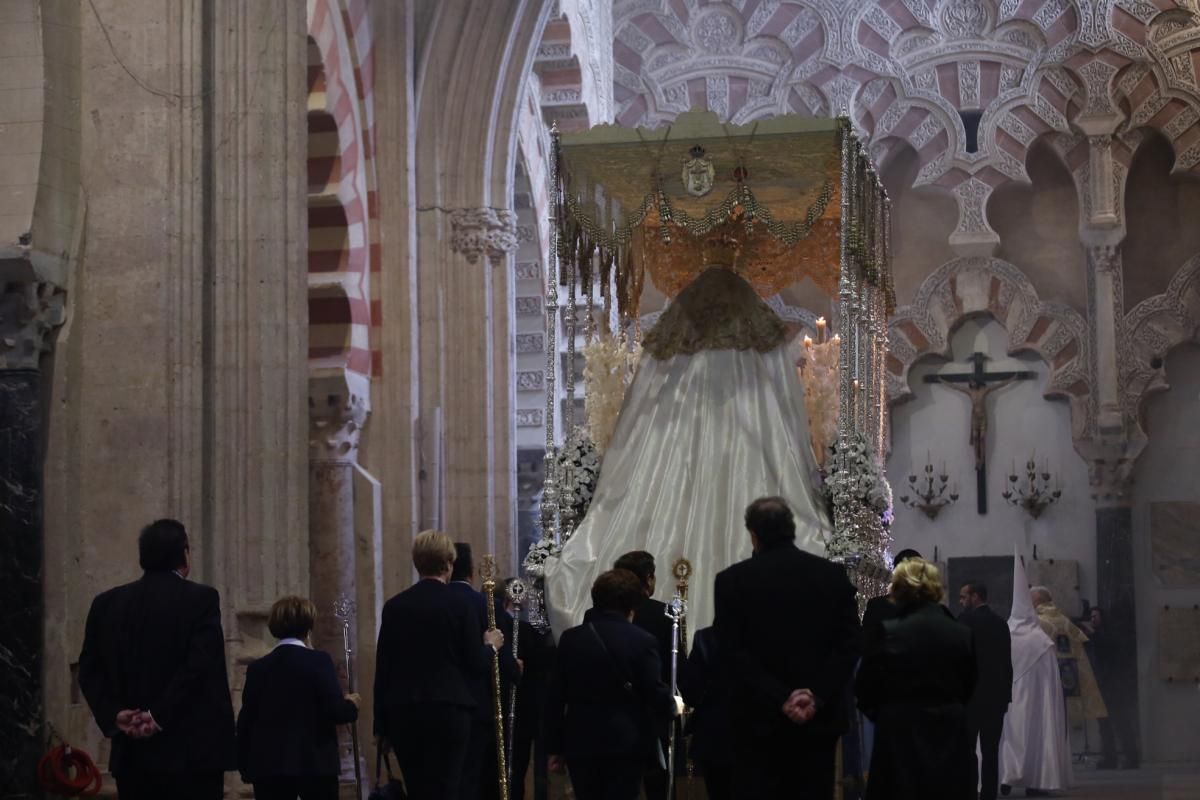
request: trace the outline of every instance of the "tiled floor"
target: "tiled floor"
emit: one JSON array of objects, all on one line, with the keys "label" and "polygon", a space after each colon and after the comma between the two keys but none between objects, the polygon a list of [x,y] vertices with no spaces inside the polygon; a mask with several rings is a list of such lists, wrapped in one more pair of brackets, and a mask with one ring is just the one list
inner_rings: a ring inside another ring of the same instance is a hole
[{"label": "tiled floor", "polygon": [[[1134,771],[1096,771],[1089,769],[1077,768],[1075,775],[1075,787],[1061,796],[1076,800],[1200,800],[1200,765],[1186,766],[1149,766]],[[1014,789],[1012,797],[1020,797],[1023,792]]]}]

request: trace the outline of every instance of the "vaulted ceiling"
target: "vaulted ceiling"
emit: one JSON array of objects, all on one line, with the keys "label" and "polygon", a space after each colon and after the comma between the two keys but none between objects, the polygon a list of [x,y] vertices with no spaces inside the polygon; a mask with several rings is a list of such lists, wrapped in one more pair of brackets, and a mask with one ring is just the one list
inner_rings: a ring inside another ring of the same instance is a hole
[{"label": "vaulted ceiling", "polygon": [[1176,151],[1175,171],[1196,171],[1200,161],[1200,90],[1200,27],[1195,0],[789,0],[616,0],[613,10],[613,98],[617,123],[654,127],[691,108],[706,108],[737,124],[783,113],[826,115],[848,112],[880,164],[900,147],[913,147],[921,162],[915,185],[936,185],[956,194],[960,208],[960,232],[990,233],[983,211],[992,189],[1008,181],[1026,182],[1025,157],[1033,142],[1045,136],[1080,180],[1088,165],[1088,135],[1112,134],[1112,153],[1120,187],[1145,128],[1160,130]]}]

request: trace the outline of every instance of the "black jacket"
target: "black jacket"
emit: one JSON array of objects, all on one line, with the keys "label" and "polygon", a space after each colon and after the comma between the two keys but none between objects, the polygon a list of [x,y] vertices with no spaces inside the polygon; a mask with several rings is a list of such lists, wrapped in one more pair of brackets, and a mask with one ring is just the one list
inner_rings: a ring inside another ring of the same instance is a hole
[{"label": "black jacket", "polygon": [[[717,574],[715,590],[715,625],[720,643],[723,671],[730,682],[733,734],[738,737],[769,737],[790,734],[800,739],[834,737],[848,729],[849,714],[847,689],[858,653],[859,627],[855,591],[842,566],[802,551],[789,542],[759,552]],[[819,703],[816,716],[802,726],[795,726],[782,712],[782,706],[795,689],[810,688]]]},{"label": "black jacket", "polygon": [[900,616],[900,611],[887,595],[872,598],[868,601],[862,617],[862,630],[864,634],[872,629],[876,625],[890,619],[894,619]]},{"label": "black jacket", "polygon": [[[185,579],[172,572],[150,572],[137,581],[105,592],[95,598],[87,619],[79,666],[79,683],[100,729],[113,740],[110,764],[114,776],[138,773],[189,773],[231,770],[234,766],[234,718],[228,682],[218,591]],[[163,731],[147,739],[131,739],[118,732],[115,715],[123,709],[149,710]]]},{"label": "black jacket", "polygon": [[687,731],[692,737],[688,753],[703,769],[708,765],[733,766],[733,747],[730,735],[729,689],[721,679],[718,668],[720,654],[715,627],[706,627],[696,632],[691,643],[691,650],[679,676],[680,691],[685,701],[693,710],[688,721]]},{"label": "black jacket", "polygon": [[868,634],[868,642],[855,683],[859,706],[876,725],[866,800],[923,800],[928,797],[956,800],[975,796],[972,768],[974,745],[968,738],[965,705],[974,687],[975,658],[970,631],[948,617],[938,604],[928,603],[904,611],[900,617],[884,622]]},{"label": "black jacket", "polygon": [[[671,675],[672,623],[666,612],[666,603],[646,596],[635,609],[633,624],[651,634],[655,639],[662,666],[660,675],[664,683],[670,685]],[[684,658],[686,654],[680,652],[680,659]]]},{"label": "black jacket", "polygon": [[1011,700],[1013,673],[1011,654],[1011,638],[1007,622],[986,605],[963,612],[958,620],[972,630],[976,659],[976,684],[968,705],[968,714],[976,720],[986,715],[1004,714]]},{"label": "black jacket", "polygon": [[238,768],[246,780],[252,782],[266,778],[324,776],[337,775],[340,768],[336,725],[355,721],[358,715],[356,706],[344,697],[332,659],[327,653],[289,644],[276,647],[272,652],[249,665],[237,724]]},{"label": "black jacket", "polygon": [[387,735],[384,726],[389,710],[415,705],[448,705],[475,711],[478,702],[471,683],[489,674],[491,649],[483,642],[476,611],[464,596],[435,579],[424,579],[392,598],[384,605],[377,649],[374,694],[376,735]]},{"label": "black jacket", "polygon": [[584,624],[567,630],[560,637],[547,698],[547,753],[564,755],[567,759],[642,758],[652,763],[658,744],[658,730],[673,716],[674,700],[660,676],[661,663],[654,638],[615,612],[597,612],[593,609],[586,613]]},{"label": "black jacket", "polygon": [[[502,684],[502,705],[507,714],[508,691],[517,675],[517,668],[512,653],[512,617],[502,606],[498,595],[496,601],[496,626],[504,636],[505,643],[499,652]],[[488,629],[487,600],[485,595],[466,582],[452,581],[448,586],[449,590],[463,598],[471,608],[481,643],[483,634]],[[491,652],[489,648],[488,653],[488,670],[483,675],[475,676],[470,682],[472,694],[475,700],[475,715],[477,719],[490,720],[494,719],[494,704],[490,666]]]}]

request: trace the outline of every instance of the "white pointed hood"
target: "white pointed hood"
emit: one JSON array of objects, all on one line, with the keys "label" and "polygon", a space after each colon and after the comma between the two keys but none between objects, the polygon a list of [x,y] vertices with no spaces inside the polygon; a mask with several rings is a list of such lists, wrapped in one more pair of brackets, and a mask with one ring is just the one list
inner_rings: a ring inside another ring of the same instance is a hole
[{"label": "white pointed hood", "polygon": [[1018,680],[1049,650],[1053,648],[1053,642],[1041,628],[1031,599],[1025,566],[1021,554],[1014,547],[1014,575],[1012,608],[1008,622],[1010,631],[1014,681]]}]

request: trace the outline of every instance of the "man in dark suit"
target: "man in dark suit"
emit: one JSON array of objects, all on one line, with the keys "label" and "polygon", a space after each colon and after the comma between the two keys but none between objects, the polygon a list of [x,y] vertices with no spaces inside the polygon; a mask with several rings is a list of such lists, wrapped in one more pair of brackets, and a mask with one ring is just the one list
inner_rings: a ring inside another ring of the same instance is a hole
[{"label": "man in dark suit", "polygon": [[[889,595],[887,594],[869,599],[862,617],[862,630],[865,636],[875,625],[900,616],[900,611]],[[893,560],[893,568],[897,567],[905,561],[912,558],[921,558],[920,553],[913,549],[903,549],[896,554]]]},{"label": "man in dark suit", "polygon": [[695,763],[704,779],[708,800],[730,800],[734,797],[733,760],[733,745],[730,733],[729,689],[719,672],[720,654],[715,627],[709,626],[695,632],[685,667],[679,671],[679,683],[681,694],[692,711],[687,726],[691,736],[688,755]]},{"label": "man in dark suit", "polygon": [[[490,665],[489,670],[484,674],[471,680],[471,690],[475,700],[475,706],[468,746],[466,765],[461,782],[461,800],[484,800],[498,796],[499,780],[496,762],[495,710]],[[456,556],[450,578],[449,589],[472,607],[474,623],[481,633],[488,630],[487,600],[483,593],[475,588],[476,577],[472,549],[469,543],[454,542]],[[497,629],[503,634],[505,643],[499,652],[502,680],[510,686],[517,673],[517,667],[511,651],[512,619],[502,607],[503,599],[497,594]],[[502,685],[502,706],[506,693]]]},{"label": "man in dark suit", "polygon": [[976,684],[967,706],[969,737],[972,744],[978,739],[981,759],[971,761],[979,778],[980,800],[995,800],[999,786],[999,754],[1004,718],[1011,700],[1013,677],[1010,634],[1007,622],[993,611],[988,604],[988,590],[985,584],[974,581],[962,585],[959,594],[960,605],[965,609],[958,619],[973,632],[976,661]]},{"label": "man in dark suit", "polygon": [[223,796],[224,772],[234,768],[234,718],[227,676],[218,591],[187,580],[190,570],[190,550],[185,526],[175,520],[161,519],[145,527],[139,538],[139,561],[144,573],[141,579],[97,595],[87,619],[79,666],[79,682],[98,726],[112,741],[110,764],[122,800],[160,800],[167,797],[180,800],[212,800]]},{"label": "man in dark suit", "polygon": [[659,733],[665,723],[682,710],[682,700],[674,698],[660,675],[660,659],[653,637],[630,623],[641,592],[638,578],[626,570],[613,570],[598,577],[591,590],[594,607],[586,613],[583,624],[561,633],[547,704],[547,740],[552,769],[560,769],[565,760],[576,796],[582,800],[636,800],[647,763],[660,762]]},{"label": "man in dark suit", "polygon": [[[552,634],[548,629],[540,631],[524,619],[518,620],[520,628],[519,645],[520,678],[518,683],[512,762],[512,783],[510,787],[510,800],[525,800],[525,777],[532,759],[533,768],[534,800],[548,800],[547,756],[545,744],[545,716],[548,685],[556,654],[556,648]],[[506,648],[511,644],[506,636]]]},{"label": "man in dark suit", "polygon": [[731,689],[731,723],[735,746],[735,780],[740,797],[829,799],[833,792],[837,738],[849,728],[848,685],[858,654],[859,627],[854,588],[842,567],[794,546],[795,526],[791,511],[782,498],[768,497],[752,502],[744,515],[755,555],[717,574],[715,590],[716,624],[723,668]]},{"label": "man in dark suit", "polygon": [[[655,637],[661,664],[661,678],[669,687],[671,678],[672,622],[666,615],[666,603],[652,598],[656,588],[656,565],[654,556],[646,551],[631,551],[619,557],[614,564],[614,569],[622,569],[633,573],[638,578],[642,588],[642,595],[634,609],[633,624]],[[655,763],[649,765],[645,780],[646,800],[667,800],[668,776],[667,769]],[[668,744],[672,723],[668,721],[659,735],[665,753]],[[681,660],[687,657],[685,653],[680,655]]]},{"label": "man in dark suit", "polygon": [[421,578],[415,585],[390,599],[384,606],[376,658],[375,697],[375,734],[386,737],[395,750],[410,796],[424,800],[460,800],[461,779],[466,766],[467,748],[477,701],[472,685],[489,674],[491,653],[504,645],[503,635],[498,630],[480,631],[476,608],[462,594],[449,590],[447,585],[456,556],[453,543],[445,533],[426,531],[417,536],[413,545],[413,564]]}]

